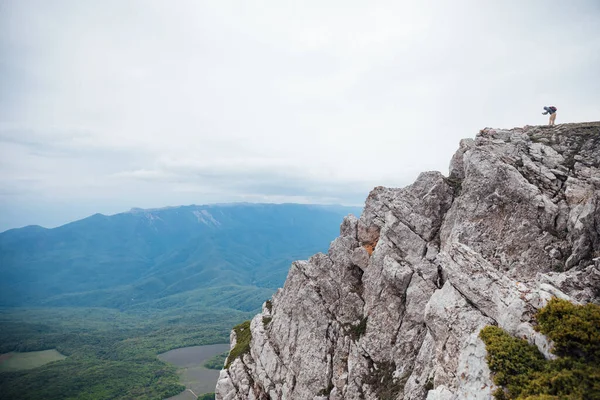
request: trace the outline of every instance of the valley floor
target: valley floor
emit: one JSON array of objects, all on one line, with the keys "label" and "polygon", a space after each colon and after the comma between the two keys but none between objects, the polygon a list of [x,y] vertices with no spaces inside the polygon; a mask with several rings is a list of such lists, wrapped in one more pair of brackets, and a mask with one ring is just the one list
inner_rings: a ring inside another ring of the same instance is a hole
[{"label": "valley floor", "polygon": [[201,398],[203,393],[213,392],[218,372],[201,367],[202,373],[197,372],[196,368],[212,356],[221,352],[229,346],[218,343],[228,342],[230,327],[249,317],[247,313],[219,309],[205,310],[176,310],[160,313],[131,314],[112,309],[68,308],[39,308],[35,309],[0,309],[0,353],[21,352],[48,357],[50,348],[55,356],[60,353],[67,358],[26,370],[0,371],[0,399],[33,400],[43,398],[48,400],[101,399],[129,399],[133,398],[161,400],[179,394],[187,388],[181,382],[177,367],[159,359],[157,354],[168,352],[159,358],[172,362],[191,362],[190,357],[199,356],[195,364],[187,364],[187,372],[182,374],[183,381],[198,389],[201,393],[194,391]]}]

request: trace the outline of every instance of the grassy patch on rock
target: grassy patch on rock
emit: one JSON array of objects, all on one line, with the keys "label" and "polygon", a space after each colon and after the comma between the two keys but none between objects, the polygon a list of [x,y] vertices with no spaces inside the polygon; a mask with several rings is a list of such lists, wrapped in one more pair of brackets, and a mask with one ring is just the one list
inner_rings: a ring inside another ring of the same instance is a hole
[{"label": "grassy patch on rock", "polygon": [[236,344],[230,352],[226,362],[225,369],[227,369],[235,359],[243,356],[243,354],[249,353],[250,349],[250,344],[252,337],[250,326],[250,319],[238,325],[233,328],[235,332],[236,336]]},{"label": "grassy patch on rock", "polygon": [[445,178],[446,183],[451,187],[452,187],[453,191],[454,197],[459,197],[462,190],[462,179],[457,178],[453,177],[452,178],[448,177],[450,178]]},{"label": "grassy patch on rock", "polygon": [[552,352],[559,357],[554,360],[546,360],[536,347],[530,344],[525,340],[513,337],[499,327],[487,326],[480,332],[480,337],[486,345],[488,364],[494,375],[494,382],[501,387],[493,394],[497,400],[512,399],[540,400],[559,399],[600,399],[600,306],[592,304],[582,306],[573,304],[564,300],[554,298],[535,315],[538,322],[537,330],[550,338],[554,344]]},{"label": "grassy patch on rock", "polygon": [[377,399],[388,400],[396,399],[400,393],[404,390],[404,387],[412,371],[407,371],[402,375],[398,377],[395,376],[396,364],[393,362],[384,362],[373,364],[373,369],[372,374],[366,377],[365,382],[373,388]]},{"label": "grassy patch on rock", "polygon": [[368,317],[365,317],[361,318],[358,324],[345,324],[344,327],[352,339],[356,341],[360,339],[366,332]]},{"label": "grassy patch on rock", "polygon": [[264,328],[266,329],[269,324],[272,320],[272,317],[263,317],[262,320]]}]

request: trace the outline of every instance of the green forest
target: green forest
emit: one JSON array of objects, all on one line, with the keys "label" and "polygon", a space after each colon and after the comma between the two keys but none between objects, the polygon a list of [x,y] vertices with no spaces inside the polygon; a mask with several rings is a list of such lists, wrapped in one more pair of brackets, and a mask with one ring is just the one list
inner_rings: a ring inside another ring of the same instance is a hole
[{"label": "green forest", "polygon": [[230,327],[249,317],[249,313],[237,312],[230,309],[212,309],[208,311],[187,309],[133,314],[105,308],[40,308],[36,309],[0,309],[0,353],[15,351],[22,352],[55,349],[68,357],[64,360],[50,363],[32,370],[0,373],[0,399],[48,400],[59,399],[163,399],[179,393],[186,388],[179,383],[175,367],[158,360],[157,354],[176,348],[195,345],[228,343]]}]

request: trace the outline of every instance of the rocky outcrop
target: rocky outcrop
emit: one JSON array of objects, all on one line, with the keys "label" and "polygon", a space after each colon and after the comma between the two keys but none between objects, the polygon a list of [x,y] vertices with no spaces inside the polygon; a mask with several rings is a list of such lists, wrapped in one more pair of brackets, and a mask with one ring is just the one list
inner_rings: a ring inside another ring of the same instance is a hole
[{"label": "rocky outcrop", "polygon": [[485,359],[485,346],[478,337],[479,329],[492,323],[535,344],[549,358],[549,342],[532,328],[532,315],[554,295],[582,303],[600,301],[600,122],[506,130],[484,129],[472,140],[463,140],[451,163],[448,178],[437,172],[422,173],[412,185],[399,189],[377,187],[369,194],[361,218],[347,217],[342,224],[339,237],[332,242],[328,254],[317,254],[307,261],[296,261],[291,267],[285,285],[251,322],[252,337],[250,351],[221,372],[216,391],[217,399],[489,399],[494,388]]}]

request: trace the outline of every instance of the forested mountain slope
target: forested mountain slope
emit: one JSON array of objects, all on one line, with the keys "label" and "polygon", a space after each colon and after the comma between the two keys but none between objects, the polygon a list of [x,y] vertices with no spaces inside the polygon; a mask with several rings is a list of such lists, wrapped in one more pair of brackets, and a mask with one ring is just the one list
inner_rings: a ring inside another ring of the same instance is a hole
[{"label": "forested mountain slope", "polygon": [[344,216],[352,212],[358,215],[360,208],[290,204],[225,204],[204,206],[187,206],[148,210],[134,209],[129,212],[108,216],[99,214],[53,229],[31,226],[0,233],[0,306],[88,306],[126,309],[147,308],[164,309],[192,304],[207,306],[224,306],[246,311],[253,309],[282,284],[292,260],[304,257],[327,246],[337,233],[337,227]]}]

